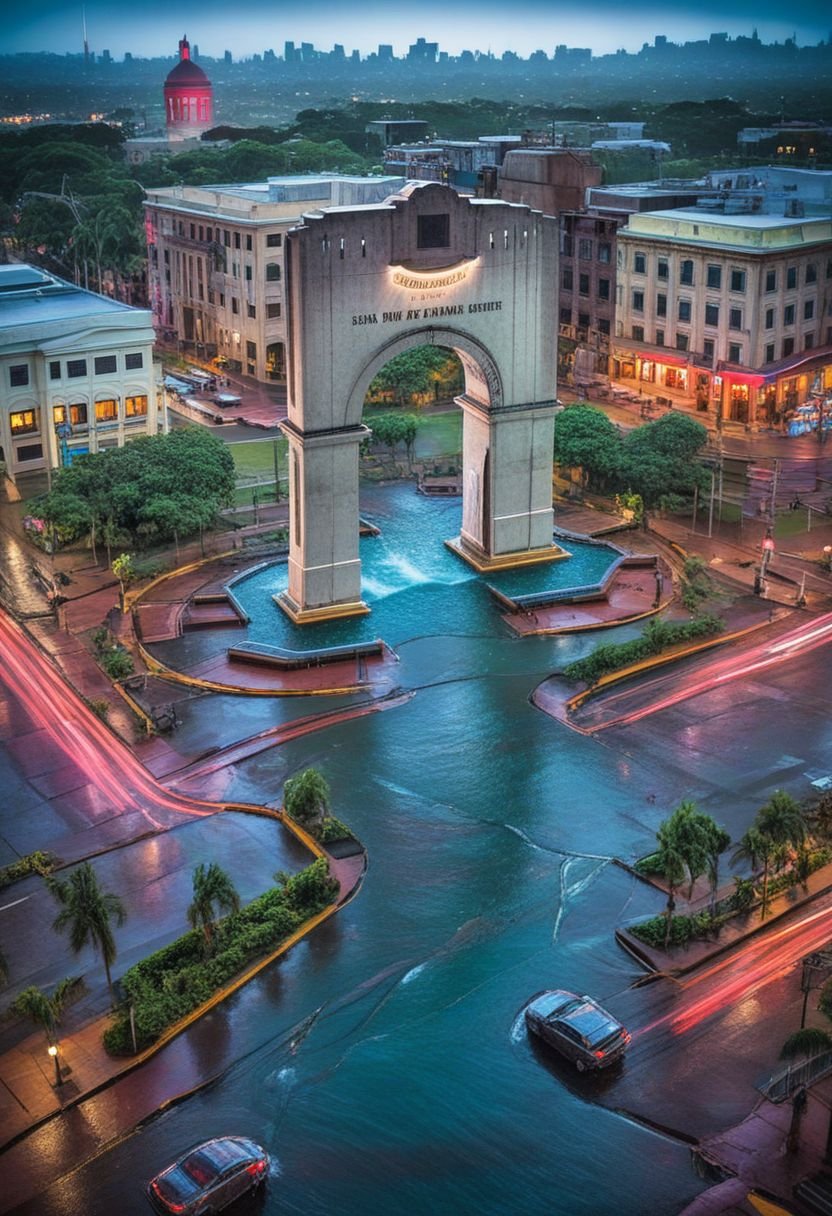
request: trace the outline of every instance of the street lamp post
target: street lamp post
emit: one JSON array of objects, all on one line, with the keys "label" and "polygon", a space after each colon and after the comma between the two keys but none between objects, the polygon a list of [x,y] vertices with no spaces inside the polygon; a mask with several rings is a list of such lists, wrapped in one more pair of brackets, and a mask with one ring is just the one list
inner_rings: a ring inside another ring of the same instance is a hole
[{"label": "street lamp post", "polygon": [[54,1062],[55,1072],[55,1076],[54,1087],[59,1087],[63,1082],[61,1071],[58,1048],[57,1044],[51,1043],[48,1048],[48,1053]]}]

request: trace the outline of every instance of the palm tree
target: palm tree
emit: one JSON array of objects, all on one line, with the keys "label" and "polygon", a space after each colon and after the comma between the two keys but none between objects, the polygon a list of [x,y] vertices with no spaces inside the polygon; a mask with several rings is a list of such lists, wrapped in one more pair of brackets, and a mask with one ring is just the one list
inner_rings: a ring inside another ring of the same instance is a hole
[{"label": "palm tree", "polygon": [[730,834],[709,816],[704,816],[709,821],[705,826],[705,833],[707,856],[707,873],[710,885],[710,914],[713,919],[716,912],[716,898],[719,880],[719,860],[721,855],[728,847],[731,842]]},{"label": "palm tree", "polygon": [[761,862],[763,867],[763,883],[761,913],[763,919],[768,912],[768,889],[769,873],[772,861],[776,855],[778,847],[769,836],[759,830],[756,825],[752,825],[738,843],[732,855],[732,861],[748,861],[754,871]]},{"label": "palm tree", "polygon": [[317,769],[309,768],[284,782],[284,805],[286,811],[292,818],[304,823],[321,819],[330,811],[330,790],[327,781]]},{"label": "palm tree", "polygon": [[[64,1009],[70,997],[82,981],[77,977],[63,979],[58,983],[51,997],[36,986],[31,986],[21,991],[11,1006],[11,1010],[17,1015],[27,1018],[36,1025],[43,1028],[50,1047],[57,1047],[57,1029]],[[55,1058],[56,1084],[61,1084],[62,1080],[57,1052],[51,1052]]]},{"label": "palm tree", "polygon": [[665,912],[665,928],[664,949],[669,949],[673,915],[675,908],[675,894],[687,874],[687,870],[673,816],[667,820],[661,824],[657,832],[658,848],[657,853],[659,866],[668,886],[668,894]]},{"label": "palm tree", "polygon": [[111,926],[112,919],[120,927],[126,919],[126,911],[121,900],[117,895],[102,890],[90,862],[85,862],[74,870],[67,880],[62,881],[52,877],[46,878],[47,886],[62,908],[52,925],[58,932],[69,931],[70,948],[77,955],[88,943],[103,959],[111,1001],[115,1003],[110,969],[117,956],[115,941]]},{"label": "palm tree", "polygon": [[771,796],[767,803],[759,810],[755,819],[755,827],[770,838],[774,844],[796,849],[804,843],[807,833],[807,826],[804,814],[799,804],[788,794],[782,790],[777,790]]},{"label": "palm tree", "polygon": [[198,864],[193,874],[193,892],[194,898],[187,911],[188,920],[193,929],[201,928],[204,934],[206,952],[211,953],[217,909],[226,913],[238,911],[241,903],[240,898],[232,881],[227,874],[215,861],[206,866],[203,862]]}]

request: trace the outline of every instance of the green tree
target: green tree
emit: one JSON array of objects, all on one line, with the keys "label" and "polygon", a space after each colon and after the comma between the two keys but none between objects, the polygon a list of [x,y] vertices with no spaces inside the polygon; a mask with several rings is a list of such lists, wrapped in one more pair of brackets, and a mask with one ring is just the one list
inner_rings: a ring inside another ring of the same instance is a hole
[{"label": "green tree", "polygon": [[111,999],[114,1003],[111,969],[117,955],[111,921],[120,927],[126,919],[126,913],[122,900],[115,894],[102,890],[92,866],[88,861],[74,869],[67,880],[61,880],[49,875],[45,880],[50,891],[60,906],[60,910],[52,926],[59,932],[68,931],[70,948],[76,956],[88,943],[102,958]]},{"label": "green tree", "polygon": [[761,918],[766,917],[768,910],[768,890],[770,871],[778,852],[778,847],[770,837],[752,825],[739,841],[732,855],[732,862],[743,861],[750,863],[752,871],[756,871],[758,865],[762,865],[762,893]]},{"label": "green tree", "polygon": [[20,992],[11,1006],[12,1011],[17,1015],[25,1018],[43,1029],[50,1044],[55,1044],[57,1037],[57,1030],[65,1007],[82,982],[79,977],[64,979],[58,983],[52,995],[48,995],[37,986],[30,986]]},{"label": "green tree", "polygon": [[127,588],[136,576],[132,555],[128,553],[123,553],[112,560],[112,570],[119,582],[121,606],[123,610],[125,603],[125,595]]},{"label": "green tree", "polygon": [[799,1058],[810,1058],[832,1049],[832,1035],[821,1028],[806,1027],[799,1030],[790,1035],[784,1043],[779,1055],[781,1059],[791,1060]]},{"label": "green tree", "polygon": [[287,813],[301,824],[322,820],[331,810],[329,785],[321,773],[312,767],[285,781],[284,789],[284,806]]},{"label": "green tree", "polygon": [[777,845],[785,846],[795,850],[804,843],[807,833],[807,826],[804,814],[799,804],[783,790],[777,790],[771,796],[765,805],[759,810],[755,819],[755,825],[760,832],[766,835]]},{"label": "green tree", "polygon": [[671,493],[691,494],[697,485],[704,490],[707,480],[706,472],[696,457],[706,443],[708,436],[706,428],[692,418],[673,412],[656,421],[634,429],[623,441],[620,468],[620,477],[623,484],[640,494],[648,506],[654,505],[662,496]]},{"label": "green tree", "polygon": [[668,890],[665,912],[665,928],[664,947],[666,951],[669,946],[673,917],[676,902],[675,896],[686,875],[685,860],[678,840],[676,836],[674,824],[669,820],[661,825],[657,833],[658,848],[657,853],[657,864],[666,881]]},{"label": "green tree", "polygon": [[193,900],[187,911],[188,921],[193,929],[201,929],[204,935],[206,952],[210,953],[213,947],[213,938],[218,912],[232,913],[238,911],[241,905],[240,898],[232,881],[226,872],[215,861],[209,864],[199,863],[194,871],[193,880]]},{"label": "green tree", "polygon": [[565,467],[583,469],[590,483],[602,487],[617,482],[621,459],[621,441],[617,429],[601,410],[585,405],[572,405],[561,412],[555,419],[554,438],[554,462]]},{"label": "green tree", "polygon": [[727,849],[731,842],[730,834],[714,821],[711,816],[705,815],[703,826],[706,853],[707,871],[710,888],[710,911],[712,918],[716,912],[716,899],[719,881],[719,865],[721,856]]}]

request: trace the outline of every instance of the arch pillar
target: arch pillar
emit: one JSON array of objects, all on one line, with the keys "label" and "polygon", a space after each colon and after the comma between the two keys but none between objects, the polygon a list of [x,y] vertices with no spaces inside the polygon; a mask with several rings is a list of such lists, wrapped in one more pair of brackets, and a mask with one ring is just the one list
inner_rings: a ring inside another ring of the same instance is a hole
[{"label": "arch pillar", "polygon": [[274,599],[296,624],[368,613],[369,609],[361,599],[361,570],[358,552],[358,447],[370,431],[362,425],[335,429],[323,432],[302,431],[287,421],[282,427],[289,444],[289,480],[290,528],[287,590]]}]

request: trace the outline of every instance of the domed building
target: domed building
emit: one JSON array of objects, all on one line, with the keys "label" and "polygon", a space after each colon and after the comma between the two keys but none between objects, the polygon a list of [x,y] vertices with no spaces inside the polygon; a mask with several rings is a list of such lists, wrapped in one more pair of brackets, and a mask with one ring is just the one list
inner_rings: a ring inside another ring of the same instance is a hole
[{"label": "domed building", "polygon": [[179,43],[180,60],[167,76],[164,88],[164,94],[167,134],[170,141],[198,138],[214,125],[213,118],[212,85],[205,73],[190,57],[190,46],[186,36]]}]

